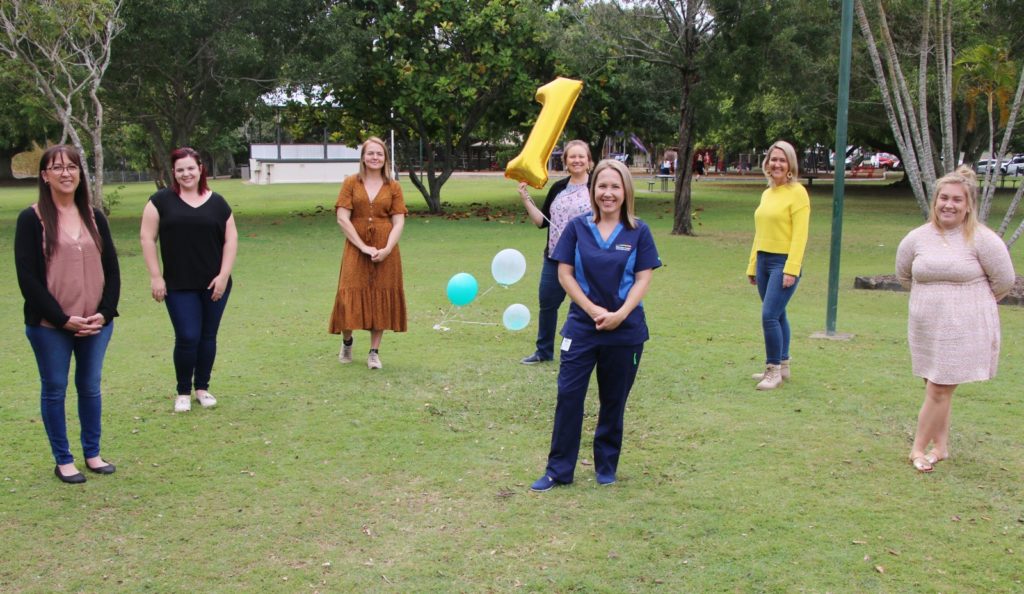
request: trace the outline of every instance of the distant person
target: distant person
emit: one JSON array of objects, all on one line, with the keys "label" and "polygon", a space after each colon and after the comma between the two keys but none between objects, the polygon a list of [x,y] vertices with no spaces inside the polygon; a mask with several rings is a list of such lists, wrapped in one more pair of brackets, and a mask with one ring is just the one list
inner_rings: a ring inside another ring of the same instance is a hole
[{"label": "distant person", "polygon": [[798,169],[796,151],[789,142],[778,140],[770,147],[761,166],[770,186],[762,193],[760,203],[754,214],[755,234],[747,269],[749,284],[756,285],[762,302],[761,315],[766,357],[765,372],[752,375],[758,390],[773,390],[790,378],[790,327],[786,313],[786,307],[795,292],[801,276],[803,259],[809,230],[810,202],[806,189],[798,183]]},{"label": "distant person", "polygon": [[574,218],[591,211],[591,204],[588,187],[589,173],[593,166],[589,146],[583,140],[573,140],[566,143],[562,158],[565,169],[571,175],[554,183],[549,190],[541,208],[537,208],[529,194],[525,183],[519,183],[518,191],[530,220],[539,228],[548,228],[547,239],[545,244],[538,293],[539,306],[537,338],[535,352],[521,360],[522,364],[530,365],[552,360],[554,356],[554,344],[557,327],[558,310],[567,295],[558,280],[558,262],[551,257],[567,224]]},{"label": "distant person", "polygon": [[699,180],[704,175],[705,171],[705,164],[704,160],[699,153],[695,155],[693,163],[692,171],[696,179]]},{"label": "distant person", "polygon": [[398,244],[404,228],[405,217],[408,212],[400,185],[391,178],[391,162],[387,146],[380,138],[370,137],[362,144],[359,173],[345,178],[335,205],[337,222],[345,238],[345,242],[335,302],[330,318],[329,332],[343,336],[339,359],[344,365],[353,361],[354,330],[369,330],[370,346],[367,358],[367,369],[382,369],[382,362],[379,353],[384,331],[406,332],[407,316],[401,256]]},{"label": "distant person", "polygon": [[672,171],[673,164],[671,160],[667,159],[661,163],[659,171],[659,175],[670,175]]},{"label": "distant person", "polygon": [[35,355],[41,383],[41,416],[56,464],[54,473],[63,483],[77,484],[86,482],[85,476],[79,472],[70,451],[66,427],[65,404],[71,357],[75,359],[75,384],[77,392],[81,442],[86,469],[97,474],[113,474],[116,468],[100,456],[101,420],[101,373],[106,350],[112,335],[120,291],[119,265],[107,220],[99,209],[91,208],[88,185],[82,182],[82,161],[79,152],[72,146],[58,145],[46,150],[39,161],[38,202],[20,212],[16,225],[14,247],[17,278],[24,300],[25,333]]},{"label": "distant person", "polygon": [[971,169],[963,166],[936,181],[928,222],[907,234],[897,249],[896,273],[901,285],[910,289],[908,331],[913,374],[924,379],[925,394],[909,459],[918,472],[931,472],[936,463],[949,457],[949,437],[952,395],[959,384],[990,379],[996,375],[1001,335],[997,302],[1008,294],[1015,282],[1015,274],[1007,246],[997,235],[978,221],[977,178]]},{"label": "distant person", "polygon": [[551,444],[545,474],[531,485],[532,491],[546,491],[557,485],[572,484],[580,446],[585,400],[591,375],[596,366],[600,404],[594,439],[594,468],[598,485],[608,485],[616,482],[623,435],[623,422],[626,403],[649,335],[642,300],[648,289],[653,270],[661,265],[652,235],[647,225],[634,216],[634,188],[629,170],[617,161],[606,158],[595,167],[590,193],[592,214],[581,215],[571,220],[553,254],[558,266],[559,281],[573,301],[562,334],[557,400]]},{"label": "distant person", "polygon": [[156,302],[165,304],[175,335],[173,356],[176,378],[174,412],[190,412],[193,387],[196,401],[204,408],[214,407],[218,401],[209,390],[213,366],[216,358],[218,330],[232,289],[232,272],[238,248],[238,234],[231,208],[223,197],[209,188],[206,169],[198,152],[186,146],[170,152],[173,177],[170,188],[164,188],[152,195],[144,208],[140,236],[143,255],[150,278],[151,294]]}]

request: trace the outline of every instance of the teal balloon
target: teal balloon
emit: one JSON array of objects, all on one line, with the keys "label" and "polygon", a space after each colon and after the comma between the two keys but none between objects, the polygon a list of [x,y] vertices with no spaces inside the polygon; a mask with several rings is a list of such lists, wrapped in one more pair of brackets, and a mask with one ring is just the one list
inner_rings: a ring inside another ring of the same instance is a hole
[{"label": "teal balloon", "polygon": [[446,295],[454,306],[463,306],[473,301],[477,294],[478,290],[478,284],[475,278],[469,273],[460,272],[451,277],[447,285]]},{"label": "teal balloon", "polygon": [[501,285],[506,286],[512,285],[518,281],[524,276],[526,269],[526,259],[522,253],[514,249],[509,248],[501,251],[493,258],[491,267],[493,276],[496,282]]},{"label": "teal balloon", "polygon": [[525,305],[517,303],[509,306],[505,311],[503,315],[503,323],[506,328],[513,331],[518,331],[523,329],[529,324],[531,315],[529,310]]}]

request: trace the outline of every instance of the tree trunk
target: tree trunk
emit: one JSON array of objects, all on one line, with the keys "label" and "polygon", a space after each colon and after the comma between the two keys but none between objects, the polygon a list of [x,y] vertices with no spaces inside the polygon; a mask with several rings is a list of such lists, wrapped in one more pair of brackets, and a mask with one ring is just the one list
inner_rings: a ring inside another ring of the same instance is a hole
[{"label": "tree trunk", "polygon": [[678,144],[678,159],[674,198],[674,217],[672,234],[693,236],[692,205],[692,165],[694,146],[694,139],[693,130],[695,118],[692,98],[693,82],[688,76],[684,76],[681,90],[679,139]]}]

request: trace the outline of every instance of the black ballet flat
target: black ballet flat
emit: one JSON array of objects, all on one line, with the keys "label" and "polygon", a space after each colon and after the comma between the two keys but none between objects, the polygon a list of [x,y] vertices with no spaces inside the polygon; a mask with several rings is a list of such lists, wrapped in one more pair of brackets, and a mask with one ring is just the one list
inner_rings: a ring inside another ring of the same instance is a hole
[{"label": "black ballet flat", "polygon": [[78,484],[85,483],[87,479],[83,474],[79,472],[73,475],[67,476],[63,475],[60,471],[59,466],[55,466],[54,473],[62,482],[70,484]]},{"label": "black ballet flat", "polygon": [[112,474],[117,470],[113,464],[108,463],[103,466],[96,468],[91,467],[87,462],[86,464],[87,469],[92,472],[97,474],[108,475]]}]

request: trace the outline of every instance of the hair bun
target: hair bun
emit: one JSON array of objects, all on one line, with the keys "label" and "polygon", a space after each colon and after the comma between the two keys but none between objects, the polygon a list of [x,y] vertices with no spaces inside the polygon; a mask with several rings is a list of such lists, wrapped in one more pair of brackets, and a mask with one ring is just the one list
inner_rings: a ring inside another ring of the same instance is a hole
[{"label": "hair bun", "polygon": [[977,184],[977,176],[974,170],[970,167],[966,165],[960,165],[955,171],[954,173],[964,178],[968,182],[973,184]]}]

